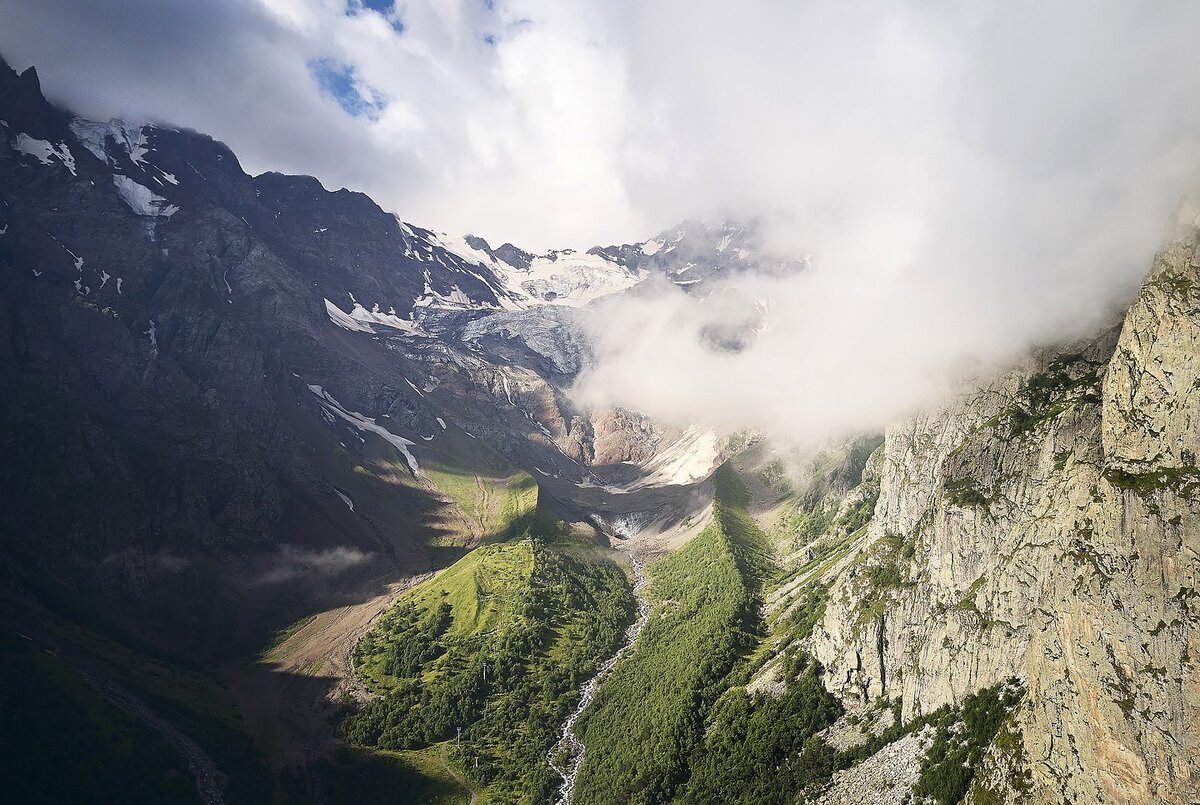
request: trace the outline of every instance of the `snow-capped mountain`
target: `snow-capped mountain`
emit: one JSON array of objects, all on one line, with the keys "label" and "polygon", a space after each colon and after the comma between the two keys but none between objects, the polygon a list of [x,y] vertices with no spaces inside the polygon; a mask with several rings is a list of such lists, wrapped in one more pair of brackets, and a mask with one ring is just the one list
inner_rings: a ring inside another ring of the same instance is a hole
[{"label": "snow-capped mountain", "polygon": [[[430,479],[441,468],[509,463],[537,475],[546,499],[569,511],[581,501],[601,515],[644,505],[639,498],[695,482],[721,454],[715,447],[686,472],[670,471],[674,458],[654,459],[684,436],[634,413],[578,410],[565,391],[591,353],[581,323],[593,302],[630,290],[655,272],[681,271],[685,242],[531,254],[507,243],[495,248],[479,238],[449,236],[401,220],[359,192],[326,190],[314,177],[246,174],[229,148],[201,133],[161,126],[83,120],[46,102],[33,69],[19,75],[0,64],[0,374],[7,390],[0,415],[21,433],[0,482],[21,505],[5,509],[4,528],[75,584],[104,584],[119,609],[136,595],[161,600],[245,592],[245,569],[284,543],[316,550],[379,552],[409,566],[424,560],[413,533],[416,513],[458,505]],[[178,576],[200,553],[227,568],[221,579]],[[716,237],[705,270],[723,266]],[[643,466],[650,480],[628,491]],[[186,641],[209,640],[202,628]]]}]

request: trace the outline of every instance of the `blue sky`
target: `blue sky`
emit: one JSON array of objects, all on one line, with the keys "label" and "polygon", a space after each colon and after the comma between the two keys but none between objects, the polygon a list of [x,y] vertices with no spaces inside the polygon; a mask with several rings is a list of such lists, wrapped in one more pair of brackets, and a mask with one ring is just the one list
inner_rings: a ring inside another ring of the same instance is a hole
[{"label": "blue sky", "polygon": [[379,92],[359,79],[353,66],[339,62],[331,58],[309,60],[308,66],[313,78],[321,89],[335,100],[350,116],[377,119],[388,104]]}]

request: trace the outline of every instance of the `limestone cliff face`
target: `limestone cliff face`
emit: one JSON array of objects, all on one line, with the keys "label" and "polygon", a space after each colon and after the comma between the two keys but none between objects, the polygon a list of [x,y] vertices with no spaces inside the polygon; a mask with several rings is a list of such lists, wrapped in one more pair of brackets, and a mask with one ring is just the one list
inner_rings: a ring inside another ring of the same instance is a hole
[{"label": "limestone cliff face", "polygon": [[832,583],[825,615],[810,640],[810,649],[828,668],[826,686],[845,698],[902,697],[906,719],[1016,675],[1026,681],[1029,692],[1016,716],[1032,776],[1035,802],[1193,802],[1200,797],[1200,695],[1197,581],[1200,563],[1200,473],[1194,464],[1200,445],[1200,237],[1194,225],[1162,251],[1122,326],[1085,344],[1038,357],[946,405],[891,427],[876,457],[880,498],[856,553],[826,571]]}]

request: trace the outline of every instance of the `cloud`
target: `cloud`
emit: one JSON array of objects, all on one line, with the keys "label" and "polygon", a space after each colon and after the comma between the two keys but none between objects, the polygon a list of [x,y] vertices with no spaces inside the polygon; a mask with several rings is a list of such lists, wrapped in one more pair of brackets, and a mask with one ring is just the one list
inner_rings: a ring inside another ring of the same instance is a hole
[{"label": "cloud", "polygon": [[[1030,343],[1084,334],[1129,299],[1180,197],[1197,180],[1200,131],[1199,5],[1190,0],[955,3],[937,0],[717,4],[714,0],[539,0],[364,2],[357,0],[105,0],[0,0],[0,51],[19,66],[36,62],[50,95],[92,116],[127,113],[199,128],[230,143],[249,169],[313,173],[329,185],[362,189],[409,221],[536,248],[632,242],[694,215],[763,216],[766,249],[812,256],[812,270],[794,279],[744,278],[737,289],[746,299],[771,302],[770,327],[737,354],[711,350],[713,310],[669,289],[610,313],[614,327],[596,332],[601,363],[579,388],[583,400],[630,405],[664,417],[814,429],[875,424],[926,398],[968,367],[1002,362]],[[325,81],[309,68],[330,65]]]},{"label": "cloud", "polygon": [[[597,366],[580,380],[576,395],[588,404],[623,404],[663,418],[727,428],[754,427],[787,438],[810,439],[838,431],[879,428],[900,414],[939,398],[966,374],[990,370],[1035,345],[1090,335],[1127,305],[1183,198],[1200,179],[1200,107],[1188,100],[1200,91],[1200,54],[1186,44],[1200,7],[1178,3],[1153,6],[1102,2],[1041,4],[802,4],[774,15],[769,25],[751,14],[673,14],[679,7],[648,3],[635,30],[672,37],[669,60],[635,43],[629,68],[648,108],[646,143],[659,136],[677,143],[665,180],[653,179],[631,195],[680,214],[694,206],[773,212],[767,247],[812,254],[812,270],[790,278],[742,277],[702,302],[669,288],[612,305],[595,319]],[[711,349],[712,301],[733,290],[768,307],[769,327],[737,353]]]},{"label": "cloud", "polygon": [[371,559],[371,555],[354,548],[338,547],[322,550],[311,550],[291,545],[283,545],[269,562],[270,567],[253,581],[254,584],[276,584],[293,581],[301,577],[316,576],[336,576]]}]

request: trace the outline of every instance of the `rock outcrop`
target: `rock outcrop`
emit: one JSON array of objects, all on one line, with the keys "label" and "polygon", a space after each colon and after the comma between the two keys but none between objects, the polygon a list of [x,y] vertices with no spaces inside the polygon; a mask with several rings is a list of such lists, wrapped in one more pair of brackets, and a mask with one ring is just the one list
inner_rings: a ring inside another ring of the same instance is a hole
[{"label": "rock outcrop", "polygon": [[1121,326],[1084,344],[1039,354],[1004,376],[963,394],[959,399],[890,427],[877,455],[879,495],[873,518],[858,542],[859,553],[826,571],[832,587],[808,647],[827,668],[826,686],[847,700],[902,697],[905,720],[1013,676],[1026,680],[1029,698],[1017,713],[1036,802],[1185,803],[1200,800],[1200,680],[1195,665],[1200,648],[1197,578],[1200,567],[1200,472],[1195,465],[1200,439],[1200,220],[1164,248]]}]

